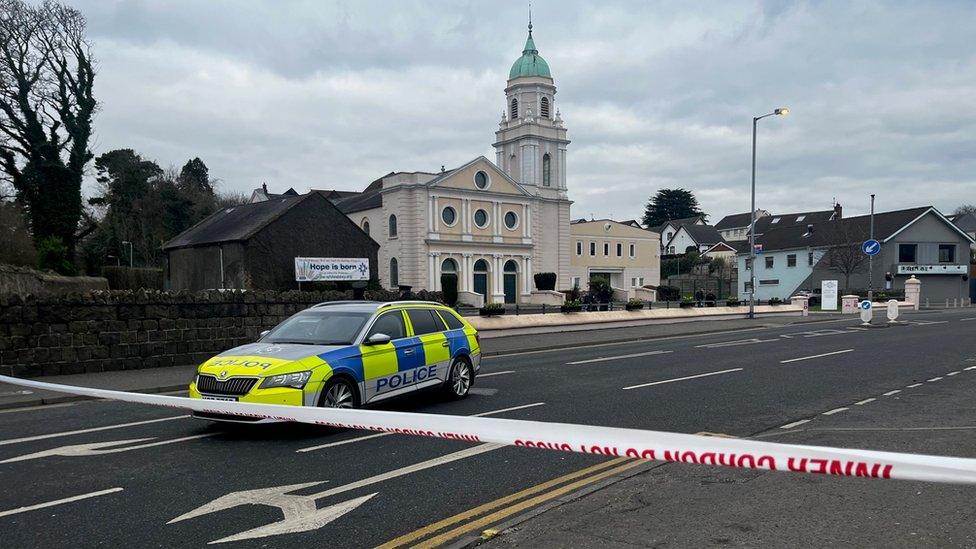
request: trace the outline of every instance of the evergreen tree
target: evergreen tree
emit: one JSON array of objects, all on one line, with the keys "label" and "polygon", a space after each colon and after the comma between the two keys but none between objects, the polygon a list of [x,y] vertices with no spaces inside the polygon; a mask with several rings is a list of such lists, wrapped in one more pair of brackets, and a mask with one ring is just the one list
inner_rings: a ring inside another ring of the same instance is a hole
[{"label": "evergreen tree", "polygon": [[701,216],[707,220],[707,216],[700,210],[699,204],[693,193],[682,188],[676,189],[661,189],[650,199],[646,207],[643,219],[644,226],[649,228],[659,225],[667,221],[697,216]]}]

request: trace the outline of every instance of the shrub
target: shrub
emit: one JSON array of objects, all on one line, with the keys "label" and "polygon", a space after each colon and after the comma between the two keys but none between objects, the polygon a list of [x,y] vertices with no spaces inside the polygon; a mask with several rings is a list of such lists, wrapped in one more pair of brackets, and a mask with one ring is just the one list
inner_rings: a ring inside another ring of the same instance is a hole
[{"label": "shrub", "polygon": [[680,307],[691,307],[695,305],[695,300],[690,296],[683,296],[680,301]]},{"label": "shrub", "polygon": [[613,296],[613,291],[607,279],[603,277],[595,277],[590,280],[588,297],[590,302],[601,303],[607,303],[611,301]]},{"label": "shrub", "polygon": [[644,303],[641,299],[633,298],[628,301],[625,305],[626,310],[631,311],[636,310],[640,310],[644,308]]},{"label": "shrub", "polygon": [[681,293],[678,287],[663,285],[657,288],[657,299],[660,301],[679,301],[681,298]]},{"label": "shrub", "polygon": [[581,302],[581,291],[578,284],[574,284],[573,288],[565,293],[567,302]]},{"label": "shrub", "polygon": [[737,297],[734,296],[729,298],[726,301],[726,306],[731,307],[735,307],[740,306],[741,302],[740,301]]},{"label": "shrub", "polygon": [[542,291],[547,291],[555,290],[557,278],[556,273],[550,272],[542,272],[534,274],[534,278],[536,289]]},{"label": "shrub", "polygon": [[501,315],[505,313],[505,307],[503,303],[491,302],[486,304],[478,310],[481,316],[492,316]]},{"label": "shrub", "polygon": [[73,276],[77,274],[77,269],[73,263],[68,260],[68,250],[60,237],[52,236],[45,238],[38,242],[37,247],[37,251],[38,265],[41,270],[52,270],[59,274]]},{"label": "shrub", "polygon": [[441,282],[444,302],[453,308],[457,303],[458,299],[458,276],[454,273],[443,273],[441,276]]},{"label": "shrub", "polygon": [[773,297],[769,299],[768,304],[771,305],[780,305],[784,302],[781,298],[777,297]]},{"label": "shrub", "polygon": [[705,300],[708,301],[714,301],[717,299],[716,294],[712,292],[709,292],[705,294]]},{"label": "shrub", "polygon": [[101,275],[108,280],[109,288],[113,290],[136,290],[141,289],[162,290],[163,286],[163,273],[162,269],[145,268],[131,268],[123,266],[106,266],[102,268]]},{"label": "shrub", "polygon": [[561,306],[560,309],[562,313],[578,312],[582,310],[582,304],[578,299],[573,301],[568,301]]}]

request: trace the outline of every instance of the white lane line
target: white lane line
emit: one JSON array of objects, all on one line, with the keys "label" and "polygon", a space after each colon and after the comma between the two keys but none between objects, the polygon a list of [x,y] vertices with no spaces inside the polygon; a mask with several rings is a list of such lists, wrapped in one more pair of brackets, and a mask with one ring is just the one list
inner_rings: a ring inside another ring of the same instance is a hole
[{"label": "white lane line", "polygon": [[972,370],[976,369],[976,366],[971,366],[963,369],[966,371],[971,370]]},{"label": "white lane line", "polygon": [[960,373],[960,371],[953,371],[945,374],[947,376],[954,376]]},{"label": "white lane line", "polygon": [[58,505],[118,492],[124,489],[120,487],[108,489],[79,495],[52,501],[3,511],[0,511],[0,517],[7,516]]},{"label": "white lane line", "polygon": [[835,355],[851,352],[855,349],[846,349],[848,350],[843,350],[832,352],[809,356],[790,359],[780,361],[781,364],[783,364],[812,359]]},{"label": "white lane line", "polygon": [[970,317],[968,318],[963,318],[959,320],[961,321],[972,321],[976,320],[976,317]]},{"label": "white lane line", "polygon": [[[358,442],[389,436],[396,433],[378,433],[324,444],[311,447],[302,448],[295,451],[298,453],[302,453],[314,451],[326,448],[335,447]],[[512,411],[520,410],[545,405],[544,401],[535,403],[484,412],[472,415],[471,417],[484,417]]]},{"label": "white lane line", "polygon": [[155,423],[189,418],[189,415],[180,415],[148,420],[84,429],[26,437],[14,439],[0,440],[0,446],[25,442],[89,433]]},{"label": "white lane line", "polygon": [[944,378],[940,376],[936,376],[938,377],[931,378],[925,381],[930,382],[935,382],[943,379]]},{"label": "white lane line", "polygon": [[515,371],[500,371],[498,372],[494,372],[479,374],[478,373],[477,378],[491,377],[494,376],[509,374],[516,373]]},{"label": "white lane line", "polygon": [[876,398],[869,398],[864,400],[853,403],[856,405],[863,405],[867,404],[876,400]]},{"label": "white lane line", "polygon": [[754,344],[781,341],[778,339],[763,339],[753,338],[751,339],[739,340],[715,343],[696,345],[695,348],[718,348],[736,346]]},{"label": "white lane line", "polygon": [[897,394],[901,392],[901,390],[893,390],[883,394],[883,396],[891,396],[895,394]]},{"label": "white lane line", "polygon": [[828,416],[848,410],[850,408],[844,407],[840,407],[842,408],[838,408],[822,413],[822,415]]},{"label": "white lane line", "polygon": [[597,358],[565,363],[568,365],[575,365],[624,359],[672,353],[674,351],[666,350],[656,350],[647,352]]},{"label": "white lane line", "polygon": [[804,420],[799,420],[782,426],[779,428],[784,429],[789,429],[802,425],[811,421],[811,419],[802,419]]},{"label": "white lane line", "polygon": [[154,440],[154,437],[146,438],[101,442],[64,446],[15,457],[0,461],[0,464],[16,462],[54,456],[72,457],[87,456],[94,456],[105,454],[118,453],[194,440],[214,436],[218,433],[207,433],[196,435],[118,448],[111,448],[115,446],[137,443]]},{"label": "white lane line", "polygon": [[921,383],[917,383],[913,384],[906,386],[906,388],[915,388],[920,386],[924,384]]},{"label": "white lane line", "polygon": [[725,370],[700,374],[671,379],[624,387],[621,389],[628,390],[652,386],[657,385],[670,383],[687,380],[712,376],[740,371],[744,368],[734,368]]}]

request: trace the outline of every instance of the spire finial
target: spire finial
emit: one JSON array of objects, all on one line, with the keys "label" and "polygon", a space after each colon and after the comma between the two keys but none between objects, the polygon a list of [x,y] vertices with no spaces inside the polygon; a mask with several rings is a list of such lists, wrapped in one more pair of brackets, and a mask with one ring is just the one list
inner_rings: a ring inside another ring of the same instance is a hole
[{"label": "spire finial", "polygon": [[531,0],[528,4],[528,32],[530,37],[531,37],[532,31],[533,26],[532,25]]}]

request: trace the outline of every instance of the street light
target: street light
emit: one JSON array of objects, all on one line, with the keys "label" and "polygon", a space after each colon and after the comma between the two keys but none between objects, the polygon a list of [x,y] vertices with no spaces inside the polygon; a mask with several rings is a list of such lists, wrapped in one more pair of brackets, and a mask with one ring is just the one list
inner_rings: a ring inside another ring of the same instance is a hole
[{"label": "street light", "polygon": [[128,245],[129,249],[129,258],[130,268],[134,267],[133,266],[133,247],[132,242],[128,241],[123,241],[120,243],[124,246]]},{"label": "street light", "polygon": [[753,118],[752,147],[752,167],[751,190],[751,212],[750,235],[750,269],[749,318],[751,319],[755,318],[755,314],[754,310],[755,304],[755,261],[756,257],[755,250],[756,196],[756,147],[757,129],[758,121],[769,116],[784,116],[789,114],[789,107],[782,107],[776,109],[772,112]]}]

